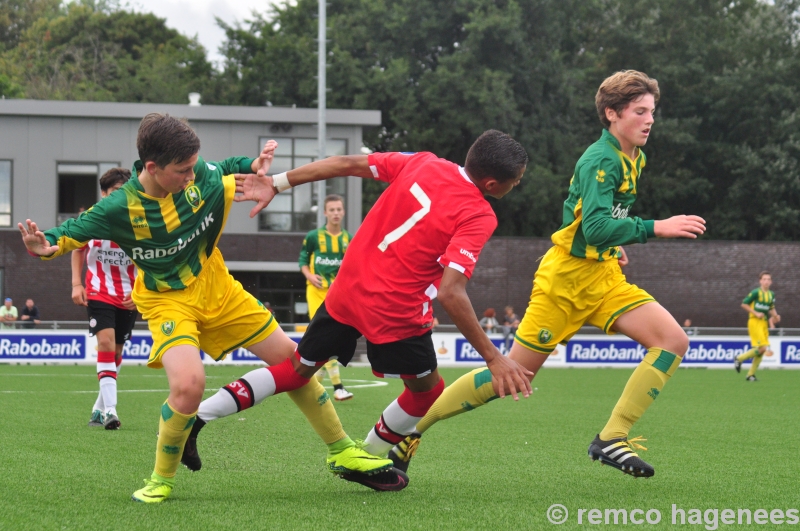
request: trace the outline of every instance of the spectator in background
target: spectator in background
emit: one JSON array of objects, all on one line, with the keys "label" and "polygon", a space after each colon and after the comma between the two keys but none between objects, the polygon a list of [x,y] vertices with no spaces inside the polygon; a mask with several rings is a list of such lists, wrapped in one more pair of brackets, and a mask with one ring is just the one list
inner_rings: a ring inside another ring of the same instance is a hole
[{"label": "spectator in background", "polygon": [[683,323],[683,327],[687,335],[695,335],[697,331],[693,328],[692,327],[692,323],[691,319],[687,318]]},{"label": "spectator in background", "polygon": [[487,334],[496,332],[499,324],[495,317],[496,313],[493,308],[487,308],[483,314],[483,318],[479,322],[482,327],[486,332]]},{"label": "spectator in background", "polygon": [[505,313],[503,317],[502,329],[504,336],[504,341],[506,352],[508,351],[515,335],[520,322],[518,316],[515,314],[512,306],[505,306]]},{"label": "spectator in background", "polygon": [[35,306],[33,299],[27,299],[25,307],[22,310],[20,320],[23,321],[22,328],[33,328],[41,322],[39,310],[37,306]]},{"label": "spectator in background", "polygon": [[12,299],[10,297],[5,299],[4,304],[0,309],[0,328],[5,329],[14,329],[15,325],[12,323],[18,319],[18,311],[13,305]]}]

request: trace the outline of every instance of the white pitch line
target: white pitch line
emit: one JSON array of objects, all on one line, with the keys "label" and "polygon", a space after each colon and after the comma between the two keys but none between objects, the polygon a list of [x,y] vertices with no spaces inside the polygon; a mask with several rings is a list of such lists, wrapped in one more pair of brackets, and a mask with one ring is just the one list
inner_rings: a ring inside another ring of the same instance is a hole
[{"label": "white pitch line", "polygon": [[[83,394],[96,394],[98,390],[54,391],[34,391],[12,390],[0,390],[0,394],[44,394],[48,393]],[[352,389],[359,388],[378,387],[387,386],[387,382],[371,380],[361,380],[343,379],[342,382],[362,382],[361,384],[349,385],[347,387]],[[164,392],[168,393],[170,389],[138,389],[128,390],[118,389],[117,393],[143,393]],[[219,391],[219,388],[207,388],[205,391],[206,393]],[[333,389],[333,386],[324,386],[329,389]]]}]

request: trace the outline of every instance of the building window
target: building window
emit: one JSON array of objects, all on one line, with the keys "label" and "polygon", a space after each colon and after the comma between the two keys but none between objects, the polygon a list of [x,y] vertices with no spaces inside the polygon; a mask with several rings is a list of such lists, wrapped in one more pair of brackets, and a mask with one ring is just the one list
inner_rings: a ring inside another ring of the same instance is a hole
[{"label": "building window", "polygon": [[118,167],[119,163],[106,163],[77,164],[67,163],[61,163],[57,164],[58,182],[58,202],[57,223],[61,223],[67,219],[73,218],[96,203],[100,199],[99,186],[99,178],[112,167]]},{"label": "building window", "polygon": [[[316,214],[311,207],[316,205],[313,186],[306,185],[284,191],[276,196],[265,210],[261,212],[259,219],[259,230],[305,232],[316,228]],[[307,138],[273,138],[279,143],[270,170],[270,174],[285,172],[316,160],[318,156],[318,140]],[[347,140],[339,139],[327,139],[326,144],[327,156],[347,155]],[[336,193],[346,197],[347,187],[347,177],[340,177],[326,181],[326,193]],[[260,137],[258,146],[263,146],[271,137]]]},{"label": "building window", "polygon": [[272,311],[279,323],[286,324],[309,321],[306,298],[306,281],[301,272],[269,272],[271,273],[259,273],[256,290],[258,299],[264,303],[269,303]]},{"label": "building window", "polygon": [[11,194],[12,172],[12,162],[9,160],[0,160],[0,227],[7,227],[11,226]]}]

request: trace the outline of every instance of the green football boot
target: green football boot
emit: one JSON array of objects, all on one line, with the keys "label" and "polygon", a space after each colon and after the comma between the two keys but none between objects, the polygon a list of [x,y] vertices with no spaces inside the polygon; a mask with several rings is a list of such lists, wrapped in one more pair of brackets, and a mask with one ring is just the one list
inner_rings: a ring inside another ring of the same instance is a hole
[{"label": "green football boot", "polygon": [[164,501],[171,494],[173,487],[166,483],[151,479],[145,479],[145,487],[134,492],[132,496],[132,500],[145,503],[159,503]]},{"label": "green football boot", "polygon": [[357,440],[356,445],[346,448],[340,452],[335,454],[329,454],[327,458],[327,464],[330,471],[336,475],[355,473],[360,473],[368,475],[376,474],[390,469],[394,466],[391,460],[372,455],[363,450],[364,443]]}]

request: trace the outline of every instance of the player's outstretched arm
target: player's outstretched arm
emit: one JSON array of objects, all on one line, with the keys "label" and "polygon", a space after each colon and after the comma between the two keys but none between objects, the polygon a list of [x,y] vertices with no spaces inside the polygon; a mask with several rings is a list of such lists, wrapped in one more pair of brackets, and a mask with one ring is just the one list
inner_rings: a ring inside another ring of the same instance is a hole
[{"label": "player's outstretched arm", "polygon": [[33,254],[39,256],[49,256],[55,253],[59,250],[59,246],[55,245],[51,246],[45,236],[43,232],[39,230],[37,225],[28,218],[26,224],[18,223],[18,227],[21,233],[23,241],[28,251]]},{"label": "player's outstretched arm", "polygon": [[698,235],[702,235],[705,231],[705,220],[699,216],[691,215],[679,215],[663,220],[656,220],[654,223],[654,230],[656,237],[663,238],[687,238],[696,239]]},{"label": "player's outstretched arm", "polygon": [[516,362],[502,355],[484,332],[474,312],[466,290],[467,276],[449,267],[445,267],[439,289],[438,296],[440,302],[459,330],[485,360],[493,377],[497,383],[500,397],[504,399],[506,387],[510,390],[514,400],[518,400],[517,391],[521,392],[526,399],[531,393],[530,381],[534,374]]},{"label": "player's outstretched arm", "polygon": [[365,178],[373,178],[366,155],[350,155],[331,157],[310,163],[285,173],[270,176],[260,169],[257,174],[235,174],[237,195],[233,198],[235,202],[252,201],[257,203],[250,212],[251,218],[268,205],[274,196],[278,193],[289,188],[303,184],[343,176],[355,176]]}]

